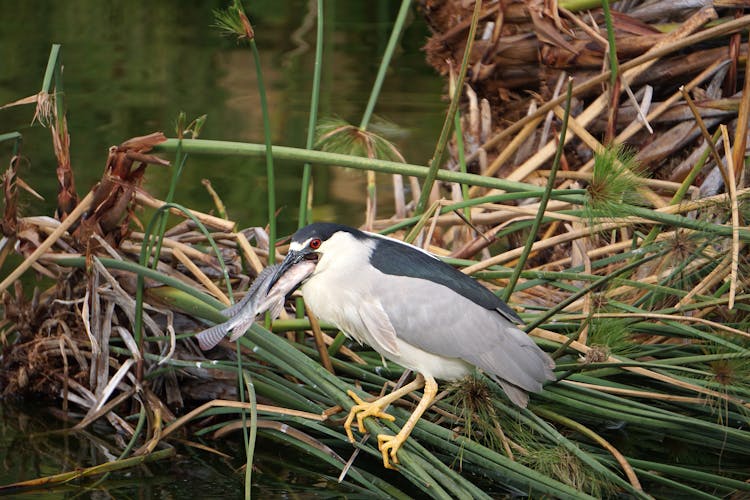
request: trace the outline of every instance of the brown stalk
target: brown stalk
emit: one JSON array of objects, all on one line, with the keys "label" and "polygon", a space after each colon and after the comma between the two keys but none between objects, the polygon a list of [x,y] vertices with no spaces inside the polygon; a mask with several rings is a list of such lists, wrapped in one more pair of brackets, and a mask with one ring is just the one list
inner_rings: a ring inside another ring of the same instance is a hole
[{"label": "brown stalk", "polygon": [[[717,18],[714,9],[702,9],[682,24],[680,28],[671,34],[645,54],[620,64],[620,71],[625,72],[681,49],[709,40],[742,30],[750,23],[750,15],[709,28],[693,35],[685,36],[686,34],[696,30],[708,21]],[[489,151],[494,148],[502,141],[516,133],[530,121],[545,114],[564,102],[566,96],[561,96],[545,103],[539,107],[535,113],[515,122],[491,138],[479,147]],[[610,72],[607,71],[589,79],[573,88],[573,97],[593,89],[610,78]],[[475,153],[467,157],[467,163],[477,158]],[[639,72],[644,70],[646,68],[639,68]]]},{"label": "brown stalk", "polygon": [[[308,434],[301,431],[284,423],[270,420],[258,419],[256,424],[258,428],[268,429],[272,429],[285,434],[320,451],[329,455],[343,464],[344,460],[328,446]],[[213,435],[214,438],[220,438],[225,436],[229,433],[241,429],[250,425],[250,422],[243,423],[242,421],[237,421],[225,425],[215,431]]]},{"label": "brown stalk", "polygon": [[[483,175],[492,176],[503,166],[518,149],[534,132],[543,119],[544,115],[540,115],[526,124],[521,130],[501,152],[497,157],[487,168]],[[474,197],[483,189],[478,186],[472,186],[469,190],[469,197]]]},{"label": "brown stalk", "polygon": [[[531,248],[532,251],[539,251],[547,248],[551,248],[557,245],[578,239],[592,233],[614,229],[629,223],[622,220],[622,222],[613,222],[603,223],[587,228],[555,236],[544,241],[538,241],[533,244]],[[475,264],[462,269],[462,273],[471,274],[485,269],[491,266],[510,261],[517,258],[522,254],[523,248],[517,248],[494,256]]]},{"label": "brown stalk", "polygon": [[[733,164],[735,168],[735,176],[734,181],[730,184],[741,183],[742,175],[745,165],[745,151],[747,142],[748,122],[750,118],[750,65],[746,56],[745,66],[744,85],[741,99],[734,139],[733,158]],[[750,40],[748,40],[748,49],[750,54]]]},{"label": "brown stalk", "polygon": [[573,385],[611,394],[642,399],[651,399],[664,401],[703,405],[706,401],[702,398],[683,396],[679,396],[648,391],[633,390],[587,383],[567,379],[566,383]]},{"label": "brown stalk", "polygon": [[214,283],[211,279],[207,277],[199,267],[194,264],[192,260],[185,255],[180,248],[174,248],[173,253],[174,257],[188,269],[208,291],[228,306],[231,304],[229,298]]},{"label": "brown stalk", "polygon": [[[178,250],[192,261],[196,261],[206,265],[215,265],[215,257],[200,251],[195,248],[175,239],[165,237],[162,242],[162,250],[171,252],[174,250]],[[144,234],[140,232],[133,232],[129,235],[131,241],[122,243],[119,250],[140,254],[141,244],[134,243],[136,241],[143,242]]]},{"label": "brown stalk", "polygon": [[[720,125],[724,143],[725,155],[727,162],[728,177],[729,183],[726,187],[728,192],[731,206],[732,234],[731,247],[730,285],[728,305],[729,309],[733,309],[734,305],[737,287],[739,258],[740,245],[739,236],[740,217],[737,200],[736,184],[736,179],[733,155],[729,145],[729,137],[726,125]],[[744,159],[744,145],[741,158]],[[738,148],[737,143],[734,148]]]},{"label": "brown stalk", "polygon": [[305,305],[306,314],[309,320],[315,344],[319,354],[321,362],[326,369],[331,373],[335,375],[334,368],[328,353],[318,319],[310,309]]},{"label": "brown stalk", "polygon": [[721,174],[726,187],[729,185],[729,181],[727,171],[711,135],[708,130],[704,121],[694,102],[687,91],[682,86],[680,90],[686,103],[687,103],[691,111],[696,122],[700,129],[704,139],[709,148],[717,167]]},{"label": "brown stalk", "polygon": [[[235,226],[235,222],[206,214],[193,210],[188,211],[209,228],[213,228],[220,231],[231,232]],[[165,203],[164,201],[157,199],[141,189],[135,190],[135,200],[138,204],[155,209],[162,207]],[[171,208],[169,213],[179,216],[184,217],[183,213],[175,208]]]},{"label": "brown stalk", "polygon": [[619,108],[620,98],[620,94],[622,90],[623,84],[621,77],[621,74],[618,73],[617,77],[614,82],[614,84],[609,90],[610,100],[607,109],[608,113],[607,126],[605,130],[605,134],[604,143],[608,145],[613,142],[616,132],[615,128],[616,126],[616,120]]},{"label": "brown stalk", "polygon": [[[534,217],[539,212],[539,203],[519,206],[509,205],[487,205],[483,207],[488,211],[484,214],[488,217],[481,221],[485,223],[500,220],[504,221],[511,220],[521,220]],[[578,222],[582,220],[582,217],[557,212],[570,208],[570,205],[564,202],[559,202],[555,203],[548,203],[548,208],[543,215],[546,218],[550,218],[556,221]]]},{"label": "brown stalk", "polygon": [[4,290],[12,283],[16,280],[35,262],[54,245],[57,240],[89,209],[93,198],[93,192],[89,192],[78,204],[44,242],[3,280],[0,284],[0,291]]},{"label": "brown stalk", "polygon": [[[161,431],[161,438],[164,439],[191,420],[197,417],[207,410],[214,407],[243,409],[248,410],[254,406],[250,403],[227,400],[215,399],[204,404],[175,420]],[[304,418],[309,420],[322,421],[326,420],[325,416],[321,414],[317,414],[291,409],[262,404],[255,404],[257,411]],[[140,451],[135,454],[140,454]]]},{"label": "brown stalk", "polygon": [[[243,233],[237,232],[238,233],[233,233],[238,245],[242,251],[245,257],[251,265],[256,273],[260,273],[264,267],[257,255],[255,249],[251,245]],[[269,263],[269,265],[273,263]]]}]

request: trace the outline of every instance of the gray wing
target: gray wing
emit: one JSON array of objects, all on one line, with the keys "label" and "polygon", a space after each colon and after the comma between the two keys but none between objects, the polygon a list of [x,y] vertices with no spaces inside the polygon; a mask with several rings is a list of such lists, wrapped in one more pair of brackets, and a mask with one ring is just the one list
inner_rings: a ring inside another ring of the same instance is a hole
[{"label": "gray wing", "polygon": [[483,307],[446,287],[429,280],[391,275],[387,280],[374,280],[374,296],[378,297],[400,339],[428,352],[448,357],[459,358],[480,368],[494,378],[507,382],[523,390],[535,392],[540,391],[543,382],[554,378],[551,368],[555,366],[551,358],[535,344],[529,336],[517,328],[497,311]]},{"label": "gray wing", "polygon": [[495,309],[508,320],[515,323],[522,322],[514,310],[488,289],[475,280],[423,250],[407,243],[378,235],[373,235],[378,239],[377,250],[372,253],[370,263],[380,271],[391,276],[405,276],[429,281],[449,288],[475,303],[489,309]]},{"label": "gray wing", "polygon": [[398,355],[397,333],[386,311],[378,301],[371,298],[367,302],[366,310],[360,310],[360,319],[363,324],[363,331],[366,331],[367,340],[377,351],[392,355]]}]

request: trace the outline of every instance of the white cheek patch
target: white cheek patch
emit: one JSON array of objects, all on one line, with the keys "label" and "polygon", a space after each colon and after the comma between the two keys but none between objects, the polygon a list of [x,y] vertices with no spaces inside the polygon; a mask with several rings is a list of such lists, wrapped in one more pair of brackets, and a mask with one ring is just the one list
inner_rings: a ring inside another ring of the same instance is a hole
[{"label": "white cheek patch", "polygon": [[307,247],[309,244],[312,238],[309,238],[303,242],[299,242],[293,241],[290,243],[289,250],[292,251],[300,251]]}]

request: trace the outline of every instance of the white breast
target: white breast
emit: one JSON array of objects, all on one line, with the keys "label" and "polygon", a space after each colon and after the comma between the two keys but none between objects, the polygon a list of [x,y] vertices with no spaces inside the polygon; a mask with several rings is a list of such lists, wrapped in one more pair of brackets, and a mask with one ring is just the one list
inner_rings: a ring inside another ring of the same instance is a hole
[{"label": "white breast", "polygon": [[361,343],[367,343],[367,333],[359,316],[358,305],[364,297],[370,296],[371,285],[366,274],[361,272],[369,265],[369,257],[373,244],[366,245],[364,252],[362,243],[345,231],[335,234],[321,245],[319,261],[314,272],[301,288],[306,304],[319,319],[334,324],[348,335]]},{"label": "white breast", "polygon": [[[383,283],[375,283],[371,280],[387,280],[380,271],[362,272],[372,267],[368,259],[375,242],[365,242],[369,250],[363,253],[362,242],[355,239],[351,234],[342,232],[335,235],[321,245],[321,256],[315,271],[301,288],[306,304],[318,318],[336,326],[352,339],[372,347],[383,356],[403,366],[436,378],[450,380],[459,378],[469,373],[471,366],[463,360],[436,355],[398,338],[396,352],[383,349],[382,339],[375,339],[365,325],[363,315],[371,314],[371,309],[381,305],[378,293],[389,293],[383,289]],[[408,314],[411,307],[419,307],[419,304],[403,304],[400,313]],[[403,333],[396,330],[396,334]],[[422,332],[427,335],[431,332]]]}]

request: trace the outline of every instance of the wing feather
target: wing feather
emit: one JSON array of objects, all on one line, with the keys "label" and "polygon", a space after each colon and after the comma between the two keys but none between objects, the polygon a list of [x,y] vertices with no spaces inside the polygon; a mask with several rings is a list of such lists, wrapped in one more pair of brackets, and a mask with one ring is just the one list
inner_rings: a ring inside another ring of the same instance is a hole
[{"label": "wing feather", "polygon": [[396,332],[388,316],[381,303],[375,300],[364,301],[362,307],[359,308],[359,314],[367,332],[371,346],[380,352],[384,351],[384,355],[399,356],[399,351]]},{"label": "wing feather", "polygon": [[382,305],[395,329],[399,339],[428,352],[442,356],[462,359],[480,368],[494,378],[501,379],[526,391],[540,391],[542,382],[554,378],[551,369],[555,363],[532,340],[497,311],[487,309],[446,287],[432,281],[390,275],[387,280],[374,280],[375,286],[382,288],[372,294],[381,298]]}]

